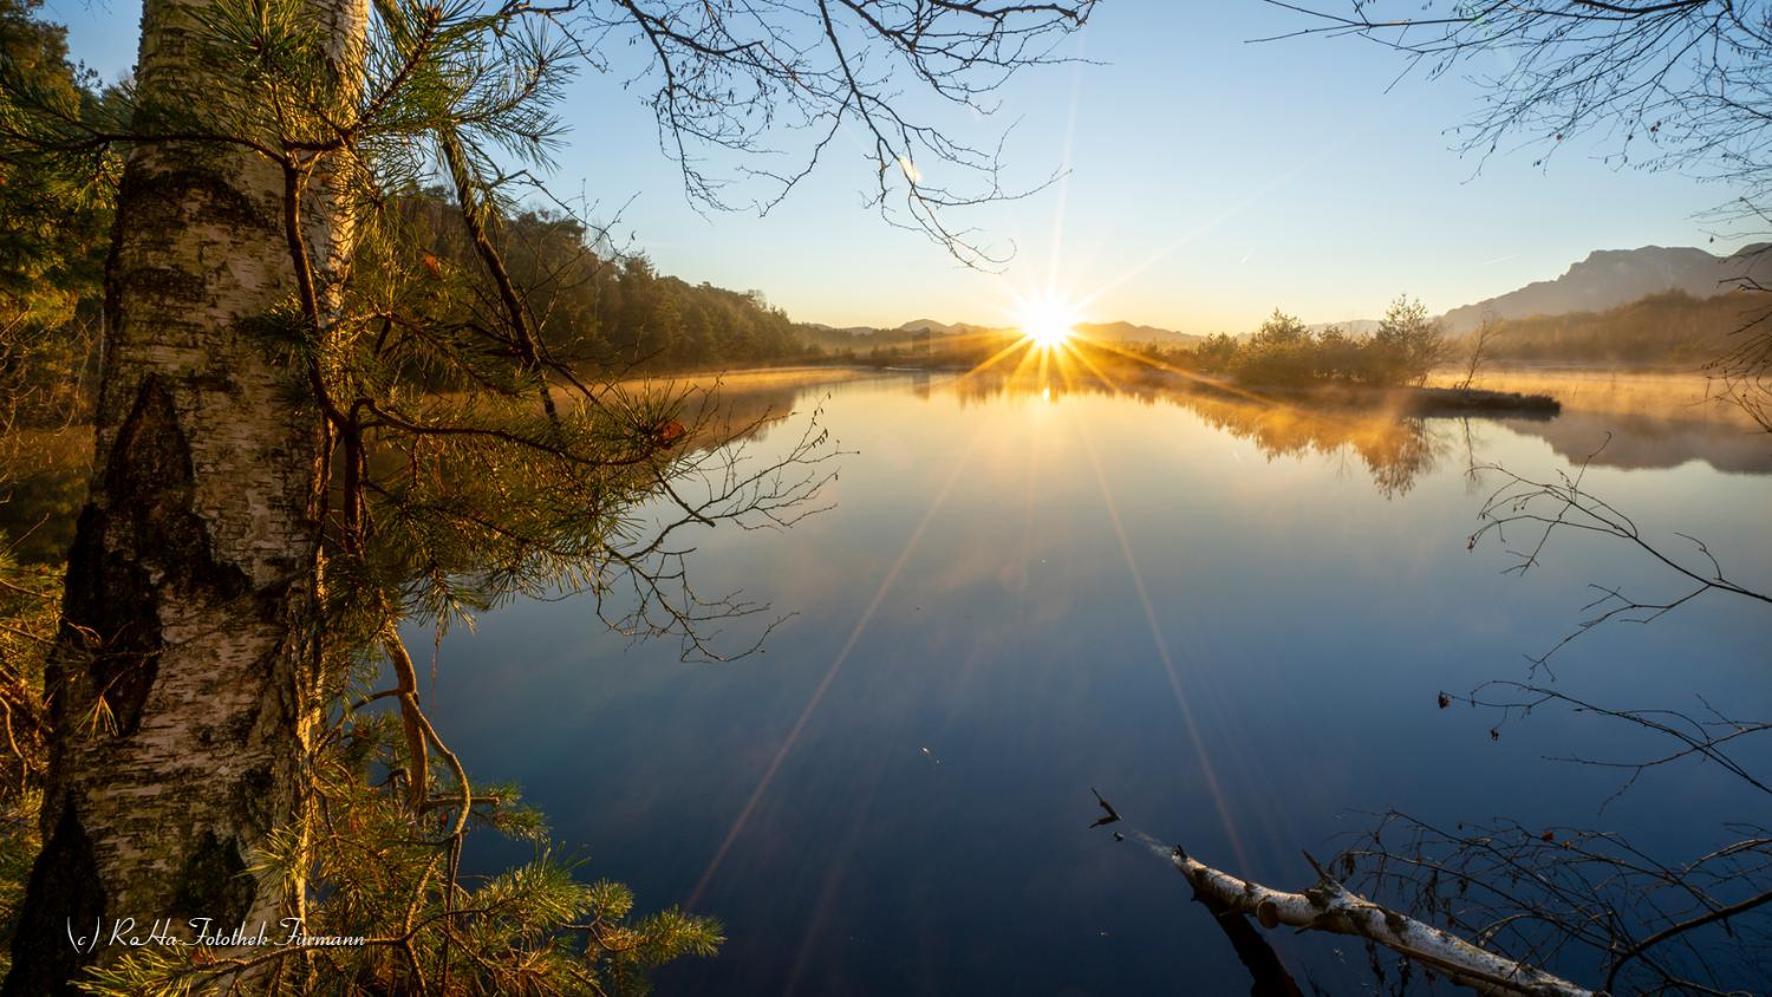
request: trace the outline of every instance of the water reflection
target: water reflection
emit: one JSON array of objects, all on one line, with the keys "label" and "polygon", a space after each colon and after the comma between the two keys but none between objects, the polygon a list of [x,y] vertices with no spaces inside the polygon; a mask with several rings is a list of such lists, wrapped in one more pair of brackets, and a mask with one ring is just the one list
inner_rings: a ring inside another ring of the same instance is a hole
[{"label": "water reflection", "polygon": [[[827,422],[847,452],[833,509],[782,535],[698,534],[701,579],[796,613],[759,657],[720,667],[681,665],[670,647],[623,648],[573,604],[517,603],[444,644],[434,712],[487,777],[520,781],[565,838],[646,896],[689,900],[725,919],[732,939],[719,960],[667,970],[662,993],[1248,992],[1233,955],[1165,864],[1088,831],[1096,785],[1136,827],[1275,884],[1309,881],[1297,850],[1318,849],[1392,803],[1446,821],[1508,813],[1550,823],[1588,821],[1614,784],[1608,774],[1544,766],[1542,756],[1567,752],[1565,729],[1543,723],[1491,742],[1484,720],[1435,709],[1435,693],[1492,678],[1564,631],[1595,579],[1624,581],[1608,551],[1569,545],[1524,580],[1499,575],[1500,563],[1463,549],[1477,503],[1464,476],[1473,458],[1548,473],[1569,468],[1541,434],[1553,424],[1386,418],[1380,413],[1264,405],[1144,383],[1030,382],[927,372],[800,386],[799,408],[828,395]],[[1701,606],[1649,628],[1595,636],[1562,673],[1572,688],[1597,680],[1647,703],[1722,696],[1748,716],[1772,713],[1764,683],[1743,685],[1733,663],[1763,658],[1764,629]],[[1772,481],[1688,463],[1660,471],[1595,467],[1588,480],[1656,530],[1701,527],[1744,573],[1772,569],[1772,542],[1761,525]],[[1615,802],[1606,819],[1644,848],[1692,851],[1707,833],[1664,816],[1728,799],[1729,782],[1698,772],[1689,781]],[[1283,954],[1323,986],[1342,993],[1369,983],[1359,951],[1282,936]],[[1609,428],[1634,447],[1631,427],[1597,422],[1588,451]],[[521,856],[476,854],[483,867]]]},{"label": "water reflection", "polygon": [[[1452,451],[1453,438],[1446,420],[1430,420],[1388,411],[1343,407],[1309,407],[1281,400],[1255,401],[1161,375],[1113,382],[1101,377],[1043,377],[1033,373],[984,371],[957,377],[948,385],[964,406],[1010,398],[1036,398],[1048,404],[1075,395],[1112,396],[1146,404],[1183,407],[1214,428],[1254,443],[1268,459],[1316,456],[1355,460],[1364,468],[1378,492],[1387,498],[1408,493],[1418,476],[1432,469]],[[930,397],[925,387],[918,397]]]},{"label": "water reflection", "polygon": [[[1594,579],[1625,581],[1608,551],[1572,545],[1521,581],[1463,547],[1476,503],[1463,474],[1477,460],[1553,474],[1615,434],[1588,480],[1654,530],[1694,529],[1728,545],[1730,567],[1761,578],[1772,566],[1772,538],[1762,529],[1772,485],[1737,448],[1739,428],[1624,388],[1590,392],[1553,422],[1400,418],[1388,413],[1255,402],[1148,380],[812,370],[731,376],[718,389],[732,425],[753,425],[760,449],[792,441],[787,415],[820,404],[846,456],[833,509],[784,534],[712,531],[696,535],[698,580],[794,612],[761,655],[722,667],[683,665],[670,644],[623,645],[583,602],[520,600],[447,637],[427,697],[452,744],[483,778],[519,782],[571,848],[648,899],[689,901],[725,920],[732,940],[718,960],[669,968],[659,988],[667,993],[1247,993],[1234,956],[1166,865],[1088,831],[1098,786],[1134,826],[1276,885],[1304,882],[1298,849],[1318,849],[1393,803],[1448,822],[1511,813],[1553,824],[1591,822],[1612,775],[1543,766],[1542,756],[1568,753],[1562,728],[1545,723],[1490,742],[1485,721],[1435,709],[1435,693],[1493,678],[1565,630]],[[1695,691],[1750,716],[1772,715],[1763,676],[1734,664],[1764,660],[1765,630],[1703,607],[1627,634],[1598,634],[1564,665],[1572,692],[1595,680],[1645,703],[1689,702]],[[1693,852],[1706,830],[1664,818],[1732,798],[1733,783],[1700,770],[1682,783],[1617,801],[1606,819],[1645,849]],[[39,523],[45,552],[77,503],[82,432],[65,463],[25,460],[6,525]],[[1288,961],[1337,993],[1367,985],[1361,953],[1316,939],[1276,937]],[[526,856],[485,846],[467,856],[470,871],[500,868]]]},{"label": "water reflection", "polygon": [[[1267,459],[1321,457],[1359,465],[1383,497],[1406,495],[1420,476],[1451,460],[1464,467],[1481,461],[1469,420],[1418,417],[1380,410],[1304,405],[1277,399],[1239,397],[1150,370],[1124,366],[1114,369],[1009,364],[967,373],[921,370],[890,372],[824,367],[787,368],[681,378],[668,391],[689,390],[696,403],[719,413],[709,439],[762,438],[789,417],[833,392],[887,380],[925,402],[948,394],[965,407],[1016,399],[1054,403],[1073,396],[1109,397],[1186,409],[1214,428],[1253,443]],[[1496,390],[1551,394],[1563,402],[1564,412],[1554,419],[1519,417],[1479,421],[1543,440],[1563,459],[1619,468],[1669,468],[1697,460],[1724,472],[1772,474],[1772,449],[1753,420],[1708,390],[1703,377],[1692,374],[1522,370],[1487,374],[1482,385]],[[0,529],[15,541],[14,556],[26,562],[53,562],[67,549],[83,490],[91,440],[84,426],[53,430],[28,430],[0,454]]]},{"label": "water reflection", "polygon": [[1502,420],[1511,430],[1544,438],[1560,456],[1575,462],[1587,458],[1610,432],[1613,438],[1593,460],[1597,465],[1631,468],[1670,468],[1695,459],[1722,471],[1759,474],[1772,473],[1772,447],[1766,446],[1764,430],[1739,407],[1719,395],[1699,372],[1630,372],[1526,369],[1487,373],[1479,385],[1497,390],[1552,394],[1564,405],[1561,417],[1551,421]]},{"label": "water reflection", "polygon": [[[24,563],[49,563],[61,560],[71,543],[78,512],[84,501],[93,440],[90,426],[74,425],[50,429],[23,429],[0,440],[0,540],[10,543],[11,556]],[[665,397],[679,398],[705,431],[695,442],[700,445],[728,444],[747,440],[762,441],[797,412],[797,406],[816,403],[827,392],[843,384],[874,376],[867,371],[836,368],[785,368],[653,381],[645,388]]]}]

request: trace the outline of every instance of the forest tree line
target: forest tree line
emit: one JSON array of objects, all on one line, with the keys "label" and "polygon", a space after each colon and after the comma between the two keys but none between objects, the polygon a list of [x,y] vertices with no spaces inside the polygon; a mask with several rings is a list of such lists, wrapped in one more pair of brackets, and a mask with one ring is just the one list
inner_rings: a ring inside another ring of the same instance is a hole
[{"label": "forest tree line", "polygon": [[[660,274],[644,253],[600,253],[591,248],[590,226],[566,213],[532,209],[505,213],[493,230],[516,286],[523,289],[556,359],[578,369],[603,373],[655,374],[796,360],[824,352],[801,338],[784,312],[768,303],[760,291],[735,291]],[[0,172],[0,381],[18,405],[12,414],[31,425],[78,417],[96,378],[100,281],[111,205],[103,198],[42,189],[27,176]],[[396,210],[420,256],[407,267],[434,285],[437,303],[456,308],[474,280],[475,252],[451,216],[454,209],[441,190],[417,190],[405,194]],[[443,390],[460,385],[451,370],[412,371],[422,382]],[[82,197],[78,225],[55,224],[53,213]],[[389,266],[389,260],[358,261],[365,273]],[[448,323],[439,307],[438,329],[446,335]]]},{"label": "forest tree line", "polygon": [[[594,227],[562,211],[527,209],[506,211],[495,229],[514,283],[524,291],[539,328],[558,360],[574,367],[600,371],[667,372],[761,363],[805,357],[809,351],[784,311],[770,305],[760,290],[736,291],[660,274],[646,255],[602,249]],[[456,273],[470,271],[479,264],[443,190],[410,192],[401,212],[421,231],[415,244],[432,247],[422,262],[435,281],[448,283]]]},{"label": "forest tree line", "polygon": [[[783,311],[770,305],[759,291],[739,292],[660,274],[644,254],[616,252],[592,226],[562,210],[499,204],[489,231],[558,360],[599,371],[653,373],[790,360],[821,352],[807,345]],[[76,183],[67,170],[46,168],[26,154],[0,157],[0,400],[0,423],[45,424],[82,418],[96,380],[101,291],[121,163],[113,157]],[[20,94],[93,127],[115,125],[127,112],[127,94],[76,65],[69,55],[65,28],[40,19],[40,0],[0,0],[0,131],[23,130]],[[422,253],[417,260],[394,261],[437,285],[437,298],[456,305],[478,262],[445,190],[434,187],[403,191],[391,213],[408,227],[403,244]],[[391,266],[386,259],[358,259],[357,266],[370,275]],[[449,371],[425,371],[425,380],[446,387]]]},{"label": "forest tree line", "polygon": [[[1681,365],[1691,367],[1708,363],[1728,350],[1738,331],[1752,329],[1768,314],[1765,296],[1744,289],[1700,299],[1678,289],[1649,295],[1608,310],[1493,321],[1484,351],[1494,360],[1533,363],[1558,363],[1634,367]],[[1474,331],[1463,338],[1467,341],[1479,334]]]}]

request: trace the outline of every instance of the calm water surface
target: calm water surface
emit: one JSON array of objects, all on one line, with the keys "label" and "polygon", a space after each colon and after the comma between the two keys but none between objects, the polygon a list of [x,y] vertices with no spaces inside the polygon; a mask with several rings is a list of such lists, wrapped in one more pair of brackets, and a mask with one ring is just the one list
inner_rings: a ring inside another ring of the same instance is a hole
[{"label": "calm water surface", "polygon": [[[824,399],[824,419],[845,451],[831,509],[784,533],[704,530],[691,568],[703,592],[737,589],[793,614],[761,653],[727,664],[682,664],[671,641],[630,645],[606,632],[585,600],[516,603],[447,638],[431,700],[435,720],[481,778],[518,781],[591,874],[628,881],[646,908],[686,903],[724,919],[730,939],[718,959],[672,966],[659,981],[663,994],[1248,993],[1228,944],[1161,858],[1088,827],[1097,786],[1135,827],[1279,887],[1311,882],[1300,848],[1324,856],[1386,806],[1449,822],[1511,815],[1533,825],[1606,824],[1673,858],[1724,841],[1720,820],[1772,818],[1719,773],[1696,767],[1652,778],[1599,814],[1617,774],[1545,761],[1543,755],[1627,753],[1637,743],[1604,721],[1546,713],[1490,739],[1491,716],[1436,708],[1436,693],[1525,676],[1524,654],[1543,651],[1580,619],[1591,581],[1665,595],[1673,583],[1618,547],[1566,538],[1525,578],[1500,573],[1512,560],[1495,544],[1465,550],[1485,488],[1464,473],[1472,455],[1539,477],[1567,469],[1613,434],[1587,482],[1658,537],[1680,529],[1708,539],[1740,580],[1772,587],[1772,442],[1702,408],[1594,385],[1556,422],[1434,420],[1418,423],[1087,391],[1017,392],[950,376],[891,375],[795,389],[800,411]],[[1558,658],[1561,687],[1623,706],[1695,706],[1700,694],[1742,716],[1772,717],[1768,615],[1711,596],[1655,624],[1592,632]],[[1362,989],[1364,951],[1344,940],[1274,936],[1298,972],[1341,994]],[[470,865],[522,859],[517,847],[481,842]],[[797,432],[779,427],[762,445],[784,445]]]}]

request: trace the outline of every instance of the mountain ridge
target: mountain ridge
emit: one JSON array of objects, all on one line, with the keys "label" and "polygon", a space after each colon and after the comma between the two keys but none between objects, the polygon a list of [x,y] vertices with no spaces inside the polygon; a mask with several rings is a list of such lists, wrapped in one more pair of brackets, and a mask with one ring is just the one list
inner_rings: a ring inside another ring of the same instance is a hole
[{"label": "mountain ridge", "polygon": [[1772,284],[1772,255],[1764,243],[1749,245],[1726,256],[1718,256],[1698,247],[1667,247],[1652,245],[1629,249],[1594,250],[1554,279],[1532,282],[1520,288],[1447,311],[1440,318],[1445,328],[1454,334],[1473,330],[1489,317],[1505,320],[1601,311],[1625,305],[1654,294],[1677,290],[1698,298],[1708,298],[1736,288],[1743,279]]}]

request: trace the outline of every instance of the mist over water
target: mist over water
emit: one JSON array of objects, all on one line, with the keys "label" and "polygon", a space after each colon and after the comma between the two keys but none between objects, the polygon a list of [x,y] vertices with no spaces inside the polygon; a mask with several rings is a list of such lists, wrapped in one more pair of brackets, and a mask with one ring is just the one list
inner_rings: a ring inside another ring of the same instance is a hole
[{"label": "mist over water", "polygon": [[[1173,870],[1147,852],[1133,830],[1279,888],[1302,888],[1314,878],[1299,849],[1322,857],[1390,805],[1445,823],[1509,816],[1533,825],[1593,824],[1619,773],[1546,761],[1545,755],[1621,756],[1642,743],[1620,726],[1553,711],[1489,734],[1493,715],[1436,707],[1436,694],[1526,675],[1525,655],[1543,652],[1578,623],[1594,582],[1665,594],[1673,582],[1617,546],[1563,535],[1525,577],[1502,574],[1520,537],[1465,550],[1484,496],[1499,482],[1469,476],[1469,466],[1493,463],[1544,480],[1596,451],[1586,483],[1658,538],[1683,530],[1706,539],[1733,575],[1764,590],[1772,580],[1772,468],[1749,455],[1769,449],[1728,419],[1641,405],[1570,405],[1558,420],[1408,419],[1056,384],[1029,391],[976,377],[889,375],[837,383],[735,380],[727,390],[765,392],[796,427],[815,403],[844,451],[830,509],[783,533],[707,530],[693,536],[696,587],[713,595],[736,589],[790,614],[760,654],[726,664],[681,664],[673,642],[629,644],[606,631],[584,600],[517,602],[446,638],[429,701],[434,719],[481,779],[517,781],[594,875],[625,879],[647,908],[685,902],[724,919],[730,940],[716,959],[672,965],[658,980],[664,994],[1248,993],[1229,946]],[[1617,626],[1587,634],[1555,659],[1560,689],[1621,705],[1697,706],[1701,695],[1747,717],[1772,715],[1764,619],[1710,595],[1649,626]],[[1667,815],[1727,812],[1740,790],[1720,772],[1689,767],[1650,777],[1608,807],[1603,820],[1641,846],[1680,856],[1719,843],[1721,828]],[[1345,993],[1365,978],[1365,953],[1348,940],[1271,934],[1303,977]],[[1126,842],[1096,828],[1093,786],[1125,816]],[[467,865],[489,869],[522,853],[481,841]],[[758,442],[765,450],[798,434],[779,428]]]}]

